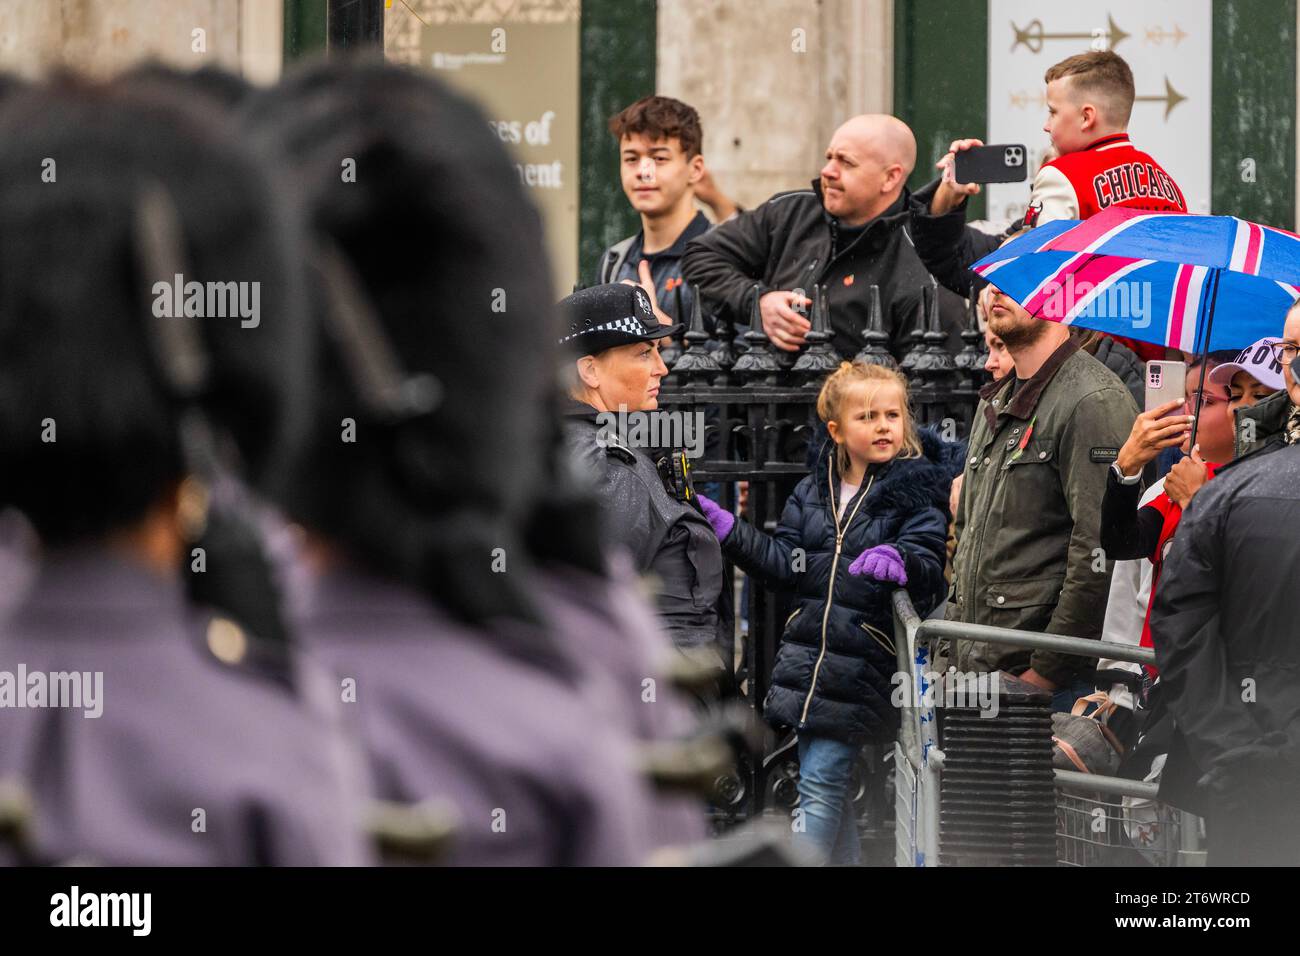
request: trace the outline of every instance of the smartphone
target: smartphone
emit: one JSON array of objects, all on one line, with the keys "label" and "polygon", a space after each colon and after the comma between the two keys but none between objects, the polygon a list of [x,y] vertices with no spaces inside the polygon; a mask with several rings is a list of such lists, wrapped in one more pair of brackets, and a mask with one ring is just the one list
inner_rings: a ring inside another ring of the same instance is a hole
[{"label": "smartphone", "polygon": [[[1180,401],[1185,400],[1186,394],[1185,390],[1187,367],[1185,363],[1178,361],[1153,360],[1146,363],[1145,386],[1145,411],[1149,411],[1176,399]],[[1182,414],[1176,408],[1171,414]]]},{"label": "smartphone", "polygon": [[1002,144],[971,148],[955,153],[954,177],[958,183],[1009,183],[1022,182],[1027,179],[1027,152],[1023,144]]}]

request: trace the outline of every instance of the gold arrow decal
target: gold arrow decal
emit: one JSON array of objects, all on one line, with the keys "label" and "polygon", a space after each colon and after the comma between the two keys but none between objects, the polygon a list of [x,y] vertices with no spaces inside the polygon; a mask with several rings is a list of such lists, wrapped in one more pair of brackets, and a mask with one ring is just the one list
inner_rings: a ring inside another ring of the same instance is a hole
[{"label": "gold arrow decal", "polygon": [[1022,44],[1034,54],[1041,52],[1045,40],[1091,40],[1100,35],[1107,37],[1107,49],[1113,49],[1130,34],[1120,29],[1115,23],[1112,16],[1108,13],[1107,24],[1108,28],[1104,33],[1096,32],[1077,33],[1061,32],[1052,33],[1044,32],[1042,21],[1038,19],[1031,20],[1024,29],[1011,24],[1015,37],[1011,50]]},{"label": "gold arrow decal", "polygon": [[1171,39],[1176,47],[1188,35],[1176,22],[1172,31],[1165,31],[1162,26],[1147,28],[1146,33],[1146,42],[1160,45],[1167,39]]},{"label": "gold arrow decal", "polygon": [[1188,98],[1177,92],[1172,86],[1167,76],[1165,78],[1166,92],[1163,96],[1157,95],[1136,96],[1134,102],[1164,102],[1166,105],[1164,118],[1167,120],[1170,113],[1175,106]]},{"label": "gold arrow decal", "polygon": [[1023,90],[1017,91],[1009,91],[1011,105],[1016,108],[1025,108],[1031,103],[1036,103],[1041,108],[1046,108],[1046,100],[1045,93],[1041,91],[1033,93]]}]

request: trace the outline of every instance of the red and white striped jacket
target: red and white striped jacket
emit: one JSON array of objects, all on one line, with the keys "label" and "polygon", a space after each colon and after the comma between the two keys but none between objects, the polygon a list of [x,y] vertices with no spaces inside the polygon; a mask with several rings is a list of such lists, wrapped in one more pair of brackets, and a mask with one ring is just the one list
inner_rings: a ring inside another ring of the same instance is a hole
[{"label": "red and white striped jacket", "polygon": [[1147,153],[1134,148],[1127,133],[1117,133],[1097,139],[1081,150],[1064,155],[1043,164],[1035,178],[1025,221],[1026,227],[1060,219],[1087,219],[1096,213],[1115,205],[1152,211],[1187,212],[1186,202],[1181,191],[1170,175]]}]

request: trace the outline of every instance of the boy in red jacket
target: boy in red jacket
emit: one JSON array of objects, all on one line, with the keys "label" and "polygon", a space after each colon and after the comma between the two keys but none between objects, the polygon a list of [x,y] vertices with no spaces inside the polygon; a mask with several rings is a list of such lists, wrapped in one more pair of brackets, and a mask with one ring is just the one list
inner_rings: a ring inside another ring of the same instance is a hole
[{"label": "boy in red jacket", "polygon": [[1186,203],[1179,187],[1150,155],[1133,147],[1126,132],[1134,99],[1134,81],[1128,63],[1111,51],[1082,53],[1056,64],[1046,72],[1048,118],[1043,130],[1049,134],[1059,157],[1043,164],[1035,178],[1025,221],[1026,227],[1057,219],[1084,219],[1113,205],[1156,211],[1187,212]]},{"label": "boy in red jacket", "polygon": [[[1034,180],[1022,227],[1026,228],[1061,219],[1084,219],[1113,206],[1165,212],[1188,212],[1180,187],[1154,158],[1133,146],[1126,131],[1136,93],[1132,73],[1124,59],[1111,51],[1092,51],[1067,58],[1049,68],[1045,74],[1048,117],[1043,128],[1048,133],[1057,157],[1042,164]],[[926,244],[927,222],[958,210],[968,196],[979,193],[979,184],[958,184],[951,173],[956,152],[984,144],[978,139],[957,140],[938,164],[944,176],[934,189],[926,217],[912,222],[919,233],[918,252]],[[1143,359],[1163,359],[1165,355],[1162,347],[1120,338]],[[986,250],[973,248],[968,252],[958,248],[959,259],[973,261]],[[1013,224],[1012,231],[1018,231],[1022,224]]]},{"label": "boy in red jacket", "polygon": [[[1025,228],[1060,219],[1085,219],[1111,206],[1186,213],[1187,205],[1180,188],[1153,157],[1131,145],[1127,130],[1135,94],[1132,72],[1124,59],[1111,51],[1093,51],[1072,56],[1050,67],[1045,74],[1048,117],[1043,129],[1049,134],[1057,157],[1044,163],[1035,177],[1024,221]],[[945,171],[930,205],[930,215],[939,216],[956,208],[966,196],[979,193],[979,184],[957,184],[950,169],[956,152],[984,144],[976,138],[954,141],[948,153],[937,165]]]}]

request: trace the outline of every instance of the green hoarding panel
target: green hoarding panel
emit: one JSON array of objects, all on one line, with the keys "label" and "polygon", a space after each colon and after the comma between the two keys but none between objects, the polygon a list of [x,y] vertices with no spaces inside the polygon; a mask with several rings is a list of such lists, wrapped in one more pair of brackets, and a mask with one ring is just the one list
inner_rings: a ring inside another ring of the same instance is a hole
[{"label": "green hoarding panel", "polygon": [[[935,177],[934,163],[945,153],[953,139],[970,136],[985,138],[987,127],[987,71],[988,29],[987,0],[894,0],[894,113],[912,128],[918,144],[917,165],[908,186],[915,190]],[[985,215],[982,195],[972,200],[970,218],[975,219]]]},{"label": "green hoarding panel", "polygon": [[581,49],[580,230],[578,275],[589,285],[602,249],[639,229],[639,220],[621,191],[616,145],[607,129],[608,118],[637,99],[655,92],[656,56],[656,0],[583,0],[581,11]]},{"label": "green hoarding panel", "polygon": [[1287,229],[1295,228],[1296,0],[1215,0],[1213,7],[1212,120],[1213,140],[1211,178],[1212,213],[1231,215]]}]

